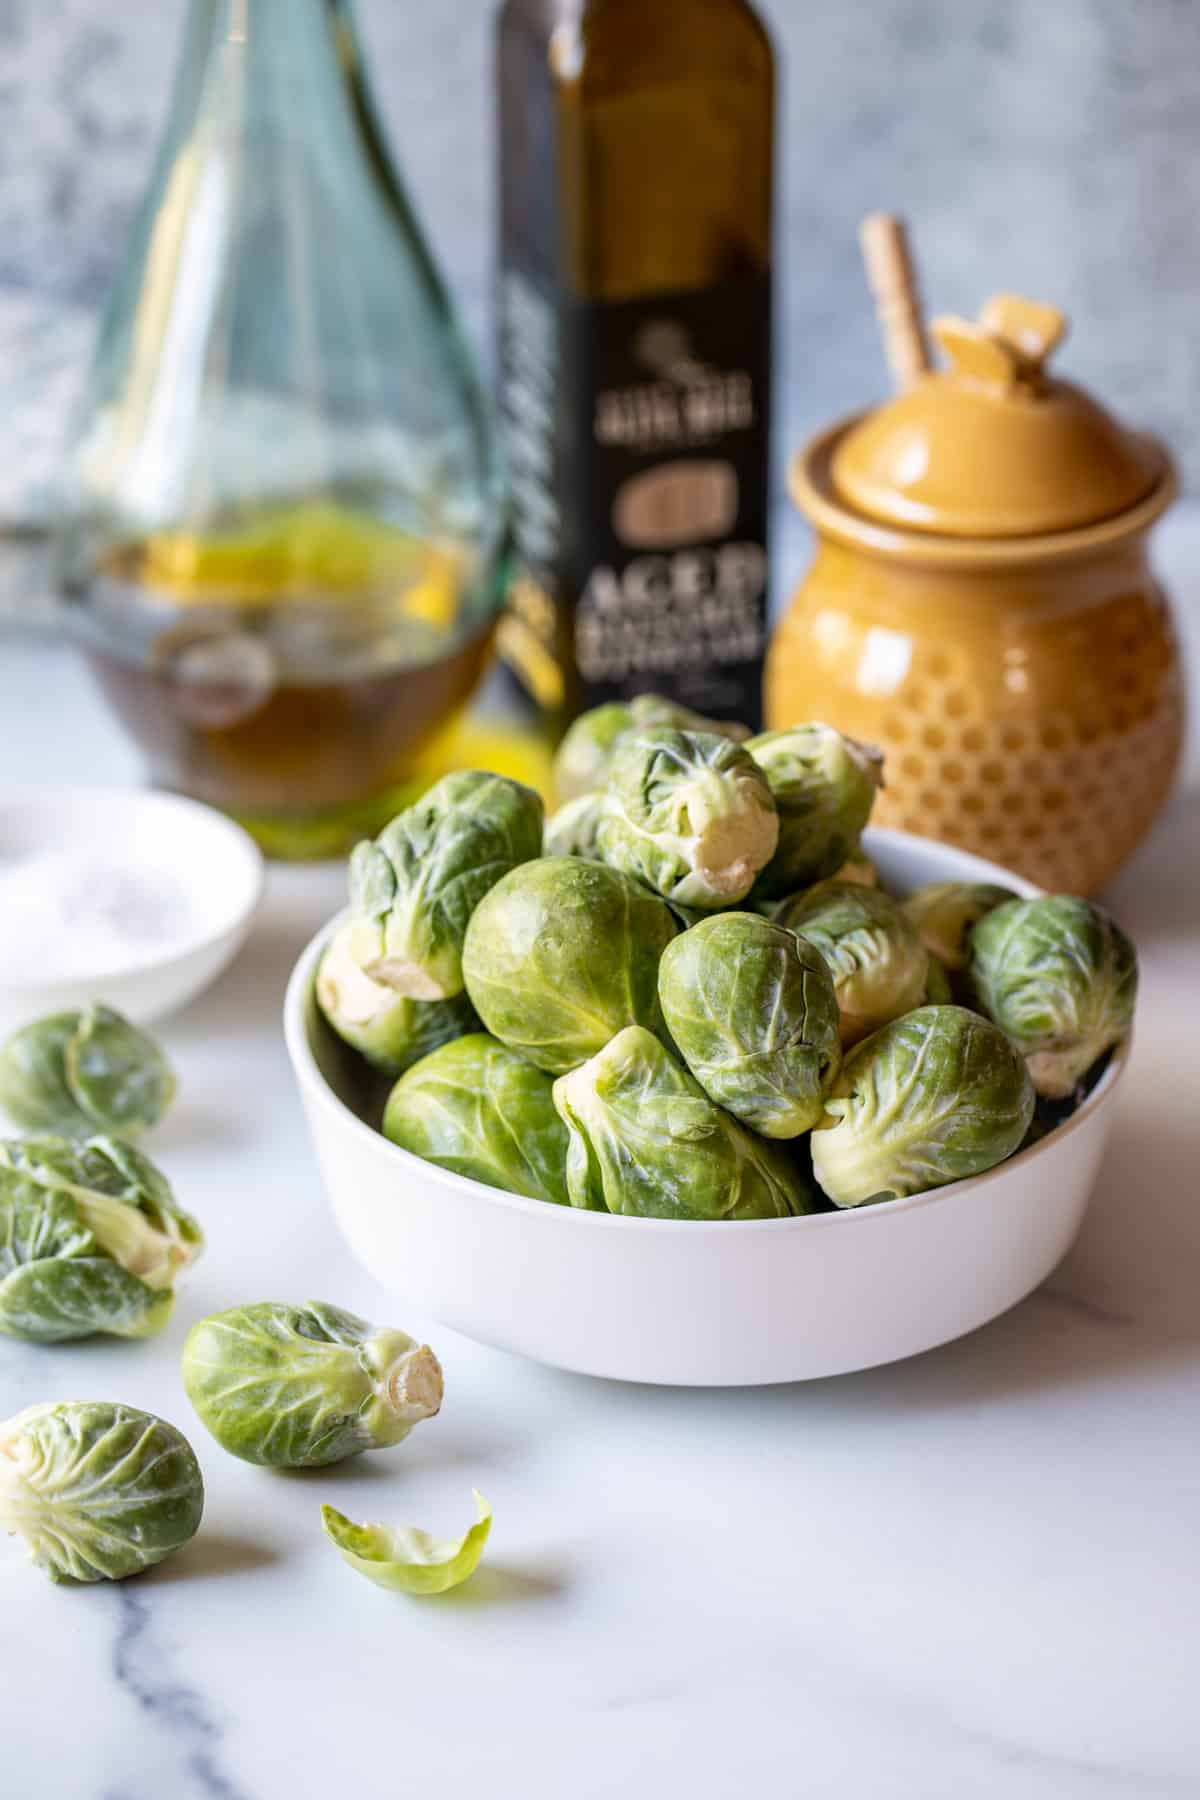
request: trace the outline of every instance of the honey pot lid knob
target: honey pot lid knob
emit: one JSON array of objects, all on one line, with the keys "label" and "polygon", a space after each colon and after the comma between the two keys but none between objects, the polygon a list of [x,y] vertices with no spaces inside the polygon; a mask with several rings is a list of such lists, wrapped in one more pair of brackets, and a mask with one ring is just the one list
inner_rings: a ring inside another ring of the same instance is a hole
[{"label": "honey pot lid knob", "polygon": [[892,399],[864,417],[843,436],[833,456],[831,476],[839,497],[861,514],[883,523],[955,537],[1015,537],[1069,530],[1112,517],[1141,501],[1164,475],[1165,459],[1155,443],[1129,430],[1082,389],[1047,372],[1046,364],[1068,331],[1067,317],[1053,306],[1009,293],[990,298],[975,321],[946,316],[934,319],[929,331],[945,359],[945,367],[920,372]]}]

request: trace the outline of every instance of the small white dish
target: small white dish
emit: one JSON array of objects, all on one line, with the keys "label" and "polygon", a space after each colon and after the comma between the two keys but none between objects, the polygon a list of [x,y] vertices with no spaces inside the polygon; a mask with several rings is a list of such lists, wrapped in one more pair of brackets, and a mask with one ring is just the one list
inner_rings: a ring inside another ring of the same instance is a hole
[{"label": "small white dish", "polygon": [[95,966],[85,966],[78,954],[56,975],[50,954],[30,954],[28,968],[17,968],[10,935],[0,973],[0,1030],[7,1032],[42,1015],[99,1001],[112,1006],[137,1023],[148,1023],[182,1006],[210,984],[241,948],[263,891],[263,858],[247,832],[210,807],[178,796],[149,790],[0,784],[0,931],[5,931],[5,878],[10,877],[8,911],[13,914],[12,885],[41,858],[71,858],[76,880],[90,857],[106,871],[119,871],[135,897],[141,880],[165,898],[166,909],[143,938]]},{"label": "small white dish", "polygon": [[[312,984],[332,923],[305,949],[291,977],[285,1004],[286,1041],[335,1216],[352,1249],[371,1274],[405,1301],[473,1338],[569,1370],[612,1378],[676,1385],[756,1385],[823,1377],[900,1360],[965,1334],[1014,1305],[1048,1276],[1078,1232],[1112,1121],[1114,1096],[1129,1056],[1123,1046],[1078,1112],[1045,1139],[987,1174],[916,1196],[855,1211],[737,1223],[644,1220],[570,1209],[510,1195],[428,1164],[386,1141],[347,1105],[343,1052],[317,1013]],[[902,892],[927,882],[950,879],[1002,882],[1028,897],[1041,890],[998,866],[931,840],[875,829],[864,842],[886,885]]]}]

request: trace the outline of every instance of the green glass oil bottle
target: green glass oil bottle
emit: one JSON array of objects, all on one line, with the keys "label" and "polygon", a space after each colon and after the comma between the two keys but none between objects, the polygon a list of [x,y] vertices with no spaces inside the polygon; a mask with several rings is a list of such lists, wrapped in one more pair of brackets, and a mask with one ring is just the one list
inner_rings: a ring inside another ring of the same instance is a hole
[{"label": "green glass oil bottle", "polygon": [[501,636],[501,650],[552,730],[600,700],[655,689],[707,713],[759,722],[766,626],[771,346],[774,67],[767,31],[745,0],[507,0],[499,16],[497,56],[499,157],[498,357],[519,566]]},{"label": "green glass oil bottle", "polygon": [[69,618],[104,691],[143,751],[154,781],[228,809],[278,855],[334,855],[385,820],[450,762],[503,762],[495,744],[461,741],[468,701],[488,661],[508,570],[507,505],[491,408],[375,117],[348,0],[192,0],[167,131],[108,312],[78,433],[62,559]]}]

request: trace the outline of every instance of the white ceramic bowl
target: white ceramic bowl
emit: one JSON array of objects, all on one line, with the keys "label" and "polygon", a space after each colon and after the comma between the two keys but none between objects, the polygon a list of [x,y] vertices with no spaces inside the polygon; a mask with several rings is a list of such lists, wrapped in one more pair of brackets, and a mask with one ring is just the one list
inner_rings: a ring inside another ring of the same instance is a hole
[{"label": "white ceramic bowl", "polygon": [[[317,1013],[311,989],[328,928],[304,951],[290,981],[284,1013],[287,1043],[334,1213],[353,1250],[375,1278],[411,1304],[475,1339],[570,1370],[607,1377],[679,1385],[752,1385],[823,1377],[898,1360],[960,1336],[1009,1308],[1041,1282],[1068,1249],[1079,1227],[1109,1130],[1114,1093],[1128,1058],[1123,1048],[1076,1114],[1045,1140],[985,1175],[924,1194],[855,1211],[758,1222],[654,1221],[577,1211],[506,1194],[431,1166],[386,1141],[343,1102],[342,1054]],[[1029,896],[1040,891],[994,864],[921,838],[876,829],[865,842],[887,885],[901,892],[943,878],[1000,881]]]},{"label": "white ceramic bowl", "polygon": [[78,970],[56,980],[36,965],[17,975],[0,974],[0,1029],[8,1031],[44,1014],[102,1001],[142,1024],[174,1011],[207,987],[232,959],[247,934],[263,889],[263,858],[247,832],[211,808],[184,798],[150,790],[23,785],[0,787],[0,874],[44,853],[94,853],[99,864],[146,871],[149,881],[160,878],[166,892],[181,883],[186,886],[186,919],[179,935],[148,934],[145,945],[110,965]]}]

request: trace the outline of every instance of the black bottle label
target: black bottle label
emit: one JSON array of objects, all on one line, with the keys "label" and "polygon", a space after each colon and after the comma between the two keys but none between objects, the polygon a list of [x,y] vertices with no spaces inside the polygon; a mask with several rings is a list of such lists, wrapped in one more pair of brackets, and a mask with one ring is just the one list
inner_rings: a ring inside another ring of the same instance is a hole
[{"label": "black bottle label", "polygon": [[554,302],[523,274],[509,268],[501,282],[501,375],[519,571],[500,637],[501,652],[540,707],[565,717],[598,702],[653,690],[709,714],[759,724],[766,633],[770,284],[768,275],[740,276],[703,292],[597,305]]}]

